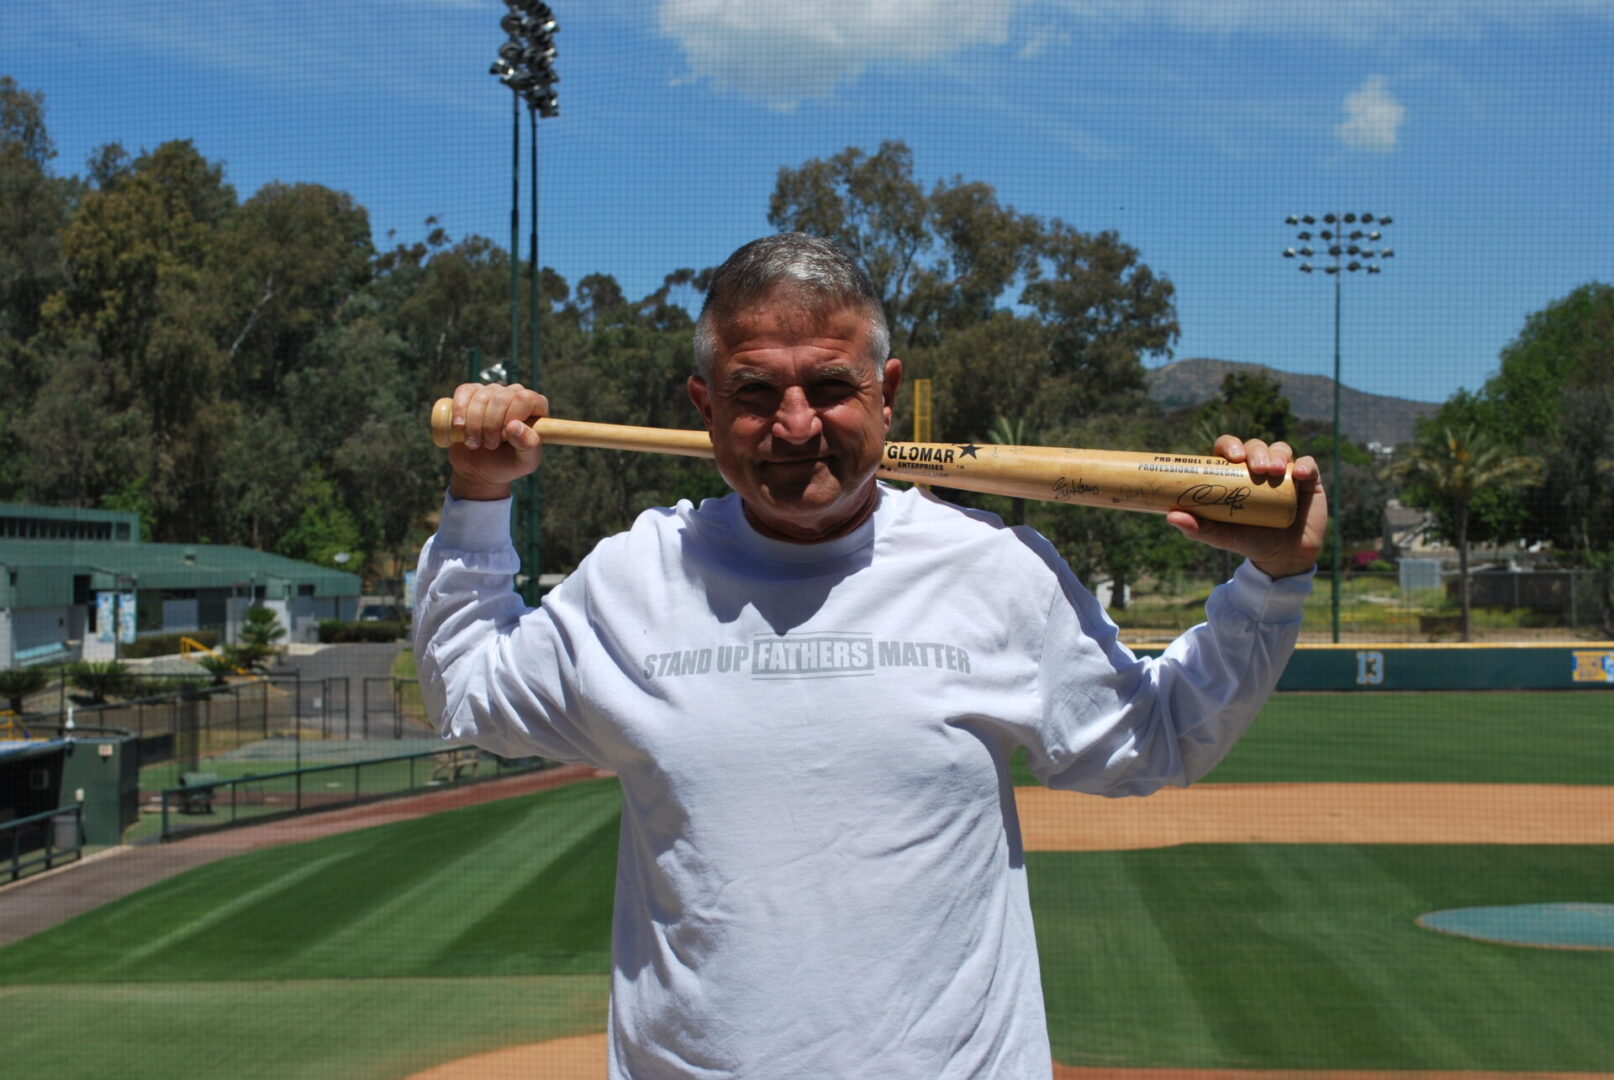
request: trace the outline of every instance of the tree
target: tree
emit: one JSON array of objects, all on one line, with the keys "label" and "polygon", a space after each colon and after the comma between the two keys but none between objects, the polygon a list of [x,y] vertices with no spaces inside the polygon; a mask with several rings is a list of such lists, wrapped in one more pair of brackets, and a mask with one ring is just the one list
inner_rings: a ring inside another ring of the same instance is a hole
[{"label": "tree", "polygon": [[1209,448],[1221,434],[1230,433],[1245,438],[1257,438],[1270,443],[1290,440],[1294,419],[1289,399],[1283,395],[1281,382],[1260,372],[1229,371],[1223,378],[1220,399],[1204,407],[1195,426],[1203,447]]},{"label": "tree", "polygon": [[267,668],[270,658],[274,655],[278,642],[285,637],[286,631],[273,610],[262,606],[254,606],[247,609],[244,621],[239,632],[239,643],[226,648],[225,655],[236,668],[249,671],[260,671]]},{"label": "tree", "polygon": [[57,154],[46,129],[44,99],[41,93],[21,90],[10,76],[0,76],[0,337],[19,344],[28,341],[38,329],[42,303],[61,283],[64,276],[57,233],[67,220],[69,206],[63,187],[49,175],[49,163]]},{"label": "tree", "polygon": [[30,667],[6,669],[0,672],[0,696],[5,698],[12,713],[21,716],[25,710],[25,698],[45,688],[49,681],[48,673],[44,668]]},{"label": "tree", "polygon": [[1530,493],[1502,496],[1517,517],[1517,531],[1530,539],[1547,540],[1568,559],[1585,564],[1594,553],[1614,546],[1614,486],[1607,482],[1603,464],[1614,459],[1614,303],[1614,286],[1595,282],[1584,285],[1528,317],[1518,337],[1502,351],[1499,369],[1474,397],[1446,403],[1459,406],[1494,437],[1538,456],[1544,464],[1542,483]]},{"label": "tree", "polygon": [[1111,230],[1090,236],[1056,220],[1045,229],[1040,249],[1041,265],[1021,296],[1049,328],[1049,364],[1072,418],[1081,419],[1137,408],[1147,398],[1143,358],[1150,355],[1167,357],[1179,332],[1173,303],[1174,289],[1169,280],[1157,277],[1138,258],[1138,252]]},{"label": "tree", "polygon": [[62,235],[62,250],[72,275],[44,304],[42,336],[57,355],[40,393],[57,411],[51,422],[28,416],[13,424],[22,431],[28,481],[55,468],[49,459],[63,452],[63,433],[78,433],[93,421],[95,438],[79,440],[99,457],[94,476],[75,482],[77,505],[96,505],[103,497],[144,480],[155,513],[154,534],[158,539],[206,539],[218,448],[229,439],[215,419],[223,357],[211,333],[216,320],[203,295],[205,271],[218,221],[234,206],[234,190],[224,183],[222,166],[206,161],[189,142],[170,142],[140,156],[112,187],[87,192]]},{"label": "tree", "polygon": [[1536,483],[1541,470],[1535,460],[1510,454],[1507,447],[1476,426],[1456,428],[1424,424],[1409,459],[1402,466],[1402,476],[1408,485],[1407,496],[1412,505],[1439,510],[1449,524],[1450,538],[1458,550],[1461,604],[1460,632],[1462,641],[1470,641],[1471,610],[1469,570],[1469,531],[1470,507],[1477,493],[1492,487]]},{"label": "tree", "polygon": [[274,546],[275,552],[288,557],[327,566],[336,566],[335,556],[344,553],[363,561],[367,554],[361,550],[360,528],[351,511],[339,497],[335,485],[317,469],[306,478],[294,495],[294,504],[302,508],[295,522],[279,537]]},{"label": "tree", "polygon": [[313,183],[266,185],[226,218],[212,254],[211,280],[217,283],[217,316],[233,378],[251,400],[272,400],[282,380],[306,361],[305,350],[320,333],[332,325],[344,302],[368,281],[373,252],[367,213],[347,194]]},{"label": "tree", "polygon": [[859,259],[879,292],[896,341],[906,327],[906,304],[919,258],[933,242],[926,219],[927,200],[920,184],[914,178],[912,152],[903,142],[887,140],[872,155],[852,146],[827,159],[813,159],[796,169],[781,168],[769,203],[768,222],[783,231],[800,231],[830,239]]}]

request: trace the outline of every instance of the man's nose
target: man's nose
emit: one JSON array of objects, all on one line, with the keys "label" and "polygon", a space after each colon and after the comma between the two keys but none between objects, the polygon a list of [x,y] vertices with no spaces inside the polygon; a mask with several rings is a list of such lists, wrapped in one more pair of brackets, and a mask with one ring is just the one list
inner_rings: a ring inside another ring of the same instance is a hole
[{"label": "man's nose", "polygon": [[821,418],[808,399],[804,390],[799,387],[790,387],[785,390],[775,414],[773,426],[774,437],[795,443],[802,443],[818,437],[822,430]]}]

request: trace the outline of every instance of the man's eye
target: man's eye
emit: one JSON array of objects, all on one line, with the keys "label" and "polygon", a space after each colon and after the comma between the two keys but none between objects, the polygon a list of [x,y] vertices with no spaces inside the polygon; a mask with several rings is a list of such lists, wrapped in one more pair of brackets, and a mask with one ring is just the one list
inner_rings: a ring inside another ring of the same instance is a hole
[{"label": "man's eye", "polygon": [[853,383],[842,380],[828,380],[814,385],[812,389],[812,396],[816,401],[823,402],[839,401],[854,395],[858,392],[858,387]]}]

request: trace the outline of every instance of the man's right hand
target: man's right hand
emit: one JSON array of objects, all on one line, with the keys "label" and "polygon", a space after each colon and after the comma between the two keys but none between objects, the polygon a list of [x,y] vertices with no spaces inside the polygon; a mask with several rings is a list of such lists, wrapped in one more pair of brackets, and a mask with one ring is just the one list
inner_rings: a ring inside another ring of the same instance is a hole
[{"label": "man's right hand", "polygon": [[534,416],[547,416],[547,398],[518,384],[507,386],[464,383],[453,392],[452,426],[465,432],[465,442],[450,447],[448,454],[453,473],[449,491],[458,499],[489,500],[508,498],[514,481],[537,470],[541,452],[541,441],[536,431],[525,421]]}]

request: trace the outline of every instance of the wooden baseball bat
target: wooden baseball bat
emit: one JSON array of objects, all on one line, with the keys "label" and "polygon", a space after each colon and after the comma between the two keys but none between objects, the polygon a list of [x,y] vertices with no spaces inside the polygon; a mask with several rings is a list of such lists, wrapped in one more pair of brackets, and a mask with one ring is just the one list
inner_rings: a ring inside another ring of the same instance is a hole
[{"label": "wooden baseball bat", "polygon": [[[1290,527],[1296,515],[1296,491],[1288,472],[1280,479],[1252,477],[1246,466],[1215,457],[1129,451],[1006,445],[887,442],[877,473],[882,478],[1006,496],[1155,513],[1181,509],[1204,519],[1277,528]],[[584,422],[543,417],[530,421],[546,443],[713,458],[710,438],[706,432]],[[463,442],[463,430],[452,428],[452,399],[442,397],[432,408],[433,443],[444,448]]]}]

